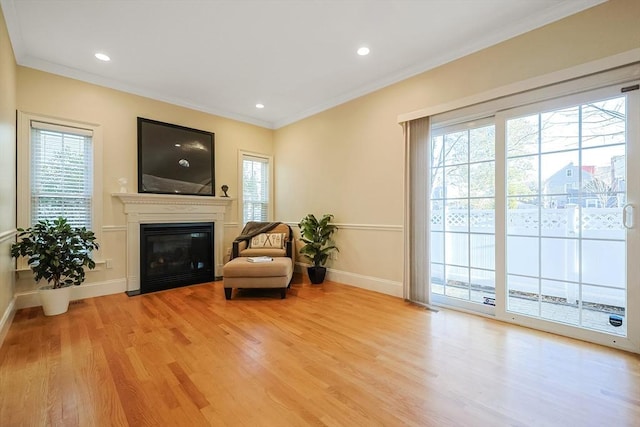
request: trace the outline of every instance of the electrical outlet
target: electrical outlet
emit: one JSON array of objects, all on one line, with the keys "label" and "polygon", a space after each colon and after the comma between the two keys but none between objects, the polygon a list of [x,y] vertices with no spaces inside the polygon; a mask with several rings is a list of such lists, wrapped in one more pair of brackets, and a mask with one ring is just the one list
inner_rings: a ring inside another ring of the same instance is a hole
[{"label": "electrical outlet", "polygon": [[334,251],[330,253],[330,258],[331,260],[336,261],[338,258],[338,252],[336,251]]},{"label": "electrical outlet", "polygon": [[105,259],[105,268],[107,269],[111,269],[112,267],[112,260],[110,259]]}]

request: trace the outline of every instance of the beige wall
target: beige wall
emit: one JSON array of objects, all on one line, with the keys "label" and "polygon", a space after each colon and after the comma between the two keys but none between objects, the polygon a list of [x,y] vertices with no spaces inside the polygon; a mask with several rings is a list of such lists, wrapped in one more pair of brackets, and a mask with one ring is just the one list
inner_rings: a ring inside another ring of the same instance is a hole
[{"label": "beige wall", "polygon": [[[399,114],[448,102],[504,85],[640,47],[640,2],[633,0],[612,0],[604,4],[391,86],[275,131],[270,130],[23,67],[16,68],[3,19],[0,29],[0,81],[3,96],[0,102],[0,149],[11,156],[1,156],[0,233],[11,232],[15,226],[14,147],[14,112],[16,108],[22,111],[99,124],[104,133],[103,182],[103,239],[99,259],[113,259],[113,269],[89,273],[88,282],[125,279],[125,221],[120,202],[112,199],[110,193],[118,190],[117,178],[127,177],[130,191],[136,191],[136,117],[141,116],[214,132],[216,136],[216,188],[225,183],[230,186],[230,196],[237,196],[237,153],[238,149],[275,155],[275,219],[296,222],[307,213],[333,213],[341,226],[336,239],[341,251],[332,265],[334,277],[346,282],[399,295],[402,280],[403,168],[402,131],[396,120]],[[225,247],[237,233],[238,211],[236,202],[227,218]],[[0,278],[11,281],[9,260],[0,250]],[[18,282],[17,292],[30,291],[35,285],[27,279]],[[0,310],[8,305],[12,293],[1,294],[7,287],[0,291]]]},{"label": "beige wall", "polygon": [[275,134],[276,182],[276,218],[288,221],[297,221],[307,213],[334,213],[336,222],[346,224],[336,235],[336,241],[341,250],[338,260],[329,265],[337,270],[334,276],[367,287],[383,286],[385,292],[398,294],[402,277],[403,252],[401,228],[403,221],[403,137],[397,115],[442,104],[506,85],[640,47],[640,0],[611,0],[606,3],[401,82],[337,107],[277,130]]},{"label": "beige wall", "polygon": [[4,327],[9,322],[3,322],[2,319],[10,320],[11,314],[11,305],[14,295],[13,262],[9,255],[10,246],[13,241],[16,226],[15,209],[16,192],[15,185],[15,147],[16,73],[16,65],[3,14],[0,9],[0,154],[0,207],[0,343],[2,342]]},{"label": "beige wall", "polygon": [[[24,67],[18,67],[17,78],[17,107],[20,111],[45,115],[69,120],[100,124],[103,130],[103,234],[98,259],[112,259],[113,269],[88,272],[87,283],[124,279],[126,274],[125,255],[125,218],[121,202],[112,198],[111,193],[119,191],[118,178],[127,177],[129,192],[137,192],[137,137],[136,116],[144,117],[208,131],[215,132],[216,180],[216,194],[221,195],[220,185],[226,184],[230,187],[229,196],[237,197],[237,160],[238,150],[247,150],[271,155],[273,150],[273,131],[255,126],[98,86]],[[226,247],[239,232],[237,225],[238,221],[237,202],[233,202],[231,212],[227,215],[225,231]],[[17,292],[25,292],[35,288],[34,283],[26,278],[18,281]]]}]

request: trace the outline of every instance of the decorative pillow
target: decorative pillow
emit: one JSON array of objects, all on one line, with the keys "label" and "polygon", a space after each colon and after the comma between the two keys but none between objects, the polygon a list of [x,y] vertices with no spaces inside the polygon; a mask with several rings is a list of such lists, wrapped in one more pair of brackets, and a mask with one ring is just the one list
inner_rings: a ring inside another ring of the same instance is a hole
[{"label": "decorative pillow", "polygon": [[250,248],[275,248],[280,249],[284,247],[285,237],[285,233],[262,233],[252,238],[250,242]]}]

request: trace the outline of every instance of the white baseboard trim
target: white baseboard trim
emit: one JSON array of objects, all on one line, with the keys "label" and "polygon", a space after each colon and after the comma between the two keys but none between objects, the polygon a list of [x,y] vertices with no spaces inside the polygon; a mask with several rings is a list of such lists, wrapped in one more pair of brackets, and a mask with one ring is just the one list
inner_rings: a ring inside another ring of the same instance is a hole
[{"label": "white baseboard trim", "polygon": [[[73,287],[71,291],[71,301],[76,300],[126,292],[126,278],[122,278],[103,282],[89,283]],[[15,305],[17,309],[40,306],[41,305],[39,297],[36,290],[16,294],[15,299],[16,303]]]},{"label": "white baseboard trim", "polygon": [[14,317],[16,310],[16,301],[15,296],[11,301],[4,313],[0,322],[0,347],[1,347],[8,332]]},{"label": "white baseboard trim", "polygon": [[[402,282],[393,281],[359,274],[350,272],[327,268],[327,280],[353,286],[360,288],[377,292],[392,296],[399,297],[403,297],[403,287]],[[306,268],[311,264],[296,262],[295,271],[306,275]]]}]

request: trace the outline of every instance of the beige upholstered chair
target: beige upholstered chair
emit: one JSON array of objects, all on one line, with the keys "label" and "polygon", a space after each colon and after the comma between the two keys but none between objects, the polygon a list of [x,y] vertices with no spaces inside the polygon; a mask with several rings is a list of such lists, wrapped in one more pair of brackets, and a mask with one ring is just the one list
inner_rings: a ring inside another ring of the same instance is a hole
[{"label": "beige upholstered chair", "polygon": [[[292,279],[296,253],[292,230],[286,223],[271,223],[249,222],[245,227],[242,233],[233,243],[231,259],[223,268],[225,298],[230,300],[233,288],[279,288],[281,292],[281,298],[285,298]],[[272,257],[272,262],[250,262],[249,258],[262,256]]]}]

